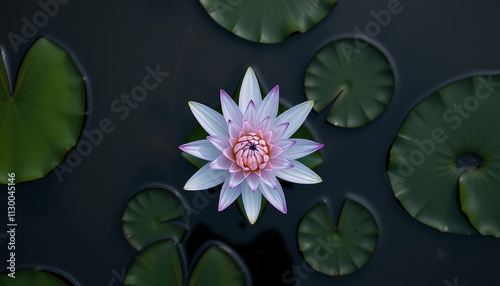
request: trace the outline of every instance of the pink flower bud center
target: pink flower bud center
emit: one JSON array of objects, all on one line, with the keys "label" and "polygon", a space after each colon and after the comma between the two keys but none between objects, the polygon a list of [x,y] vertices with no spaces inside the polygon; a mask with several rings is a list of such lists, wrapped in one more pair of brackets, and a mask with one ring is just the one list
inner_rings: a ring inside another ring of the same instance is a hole
[{"label": "pink flower bud center", "polygon": [[253,131],[240,137],[236,143],[234,144],[233,149],[236,164],[244,170],[242,171],[254,171],[259,170],[265,168],[270,158],[269,153],[269,146],[267,142]]}]

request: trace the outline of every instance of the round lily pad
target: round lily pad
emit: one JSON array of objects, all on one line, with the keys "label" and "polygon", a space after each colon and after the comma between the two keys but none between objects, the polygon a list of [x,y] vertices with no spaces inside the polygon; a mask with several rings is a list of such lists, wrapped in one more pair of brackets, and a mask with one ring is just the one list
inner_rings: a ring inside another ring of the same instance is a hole
[{"label": "round lily pad", "polygon": [[172,237],[180,241],[184,235],[187,227],[183,224],[170,222],[175,218],[182,217],[186,211],[184,205],[174,193],[161,189],[152,188],[142,191],[134,196],[128,203],[124,211],[122,218],[122,226],[125,236],[132,247],[139,251],[156,241]]},{"label": "round lily pad", "polygon": [[372,121],[380,115],[387,107],[393,96],[394,90],[394,79],[390,64],[384,55],[373,46],[361,40],[346,39],[331,43],[322,48],[313,58],[307,68],[304,81],[306,97],[314,101],[314,110],[319,113],[329,105],[333,104],[327,116],[326,121],[338,127],[359,127]]},{"label": "round lily pad", "polygon": [[13,93],[11,93],[2,57],[0,59],[0,183],[7,184],[7,173],[16,173],[16,182],[28,181],[43,177],[59,164],[63,159],[67,151],[75,145],[81,132],[85,111],[85,89],[83,77],[66,51],[48,39],[40,38],[33,45],[27,53],[20,68]]},{"label": "round lily pad", "polygon": [[375,220],[371,213],[363,206],[356,202],[351,200],[346,200],[341,211],[338,227],[335,227],[326,203],[321,203],[309,211],[300,222],[298,230],[298,240],[299,248],[308,264],[314,269],[322,273],[333,276],[344,275],[351,273],[361,268],[370,258],[375,251],[378,240],[378,228]]},{"label": "round lily pad", "polygon": [[180,254],[179,253],[178,244],[172,240],[162,240],[153,244],[145,249],[137,255],[126,277],[125,282],[125,286],[142,286],[146,285],[151,286],[163,286],[167,285],[172,286],[183,286],[183,273]]},{"label": "round lily pad", "polygon": [[408,213],[418,220],[441,231],[465,234],[478,233],[500,237],[500,151],[500,90],[500,76],[474,76],[454,82],[427,97],[412,110],[402,125],[390,151],[390,163],[388,167],[388,174],[394,194]]},{"label": "round lily pad", "polygon": [[15,272],[14,277],[8,276],[9,273],[5,273],[0,275],[0,285],[7,286],[24,286],[28,285],[33,286],[48,286],[46,285],[55,286],[68,286],[66,284],[56,277],[46,272],[41,271],[27,270],[24,270]]},{"label": "round lily pad", "polygon": [[219,0],[200,0],[200,2],[208,13],[216,22],[227,30],[244,39],[256,42],[265,43],[277,43],[283,41],[291,34],[295,32],[304,33],[314,25],[325,17],[333,7],[337,0],[254,0],[250,1],[238,0],[221,1]]},{"label": "round lily pad", "polygon": [[230,251],[221,245],[215,245],[208,248],[202,255],[192,273],[188,285],[191,286],[231,286],[246,285],[243,270],[230,253]]}]

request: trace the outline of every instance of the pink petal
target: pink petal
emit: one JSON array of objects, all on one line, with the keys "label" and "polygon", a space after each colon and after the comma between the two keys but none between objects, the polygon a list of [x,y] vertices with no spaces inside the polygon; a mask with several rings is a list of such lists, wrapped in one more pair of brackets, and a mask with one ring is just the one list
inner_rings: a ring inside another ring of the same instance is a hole
[{"label": "pink petal", "polygon": [[256,111],[255,105],[253,101],[250,101],[243,117],[243,121],[245,121],[249,123],[252,128],[254,128],[258,125],[259,121],[258,120],[257,109]]},{"label": "pink petal", "polygon": [[224,155],[221,155],[210,163],[209,168],[219,170],[229,170],[230,167],[233,162]]},{"label": "pink petal", "polygon": [[233,121],[229,120],[228,122],[229,136],[231,138],[239,138],[239,134],[241,130],[240,126],[239,126],[235,123]]},{"label": "pink petal", "polygon": [[274,140],[273,145],[281,147],[284,151],[285,151],[289,149],[296,144],[296,139],[280,139],[282,140],[275,141]]},{"label": "pink petal", "polygon": [[271,121],[269,116],[265,118],[264,118],[255,129],[261,131],[263,133],[268,132],[270,129],[270,123]]},{"label": "pink petal", "polygon": [[233,188],[241,184],[245,178],[243,172],[237,172],[233,173],[230,173],[229,176],[229,188]]},{"label": "pink petal", "polygon": [[256,174],[253,172],[251,172],[246,178],[246,182],[247,182],[250,188],[253,192],[256,191],[256,190],[259,185],[260,181],[260,177]]}]

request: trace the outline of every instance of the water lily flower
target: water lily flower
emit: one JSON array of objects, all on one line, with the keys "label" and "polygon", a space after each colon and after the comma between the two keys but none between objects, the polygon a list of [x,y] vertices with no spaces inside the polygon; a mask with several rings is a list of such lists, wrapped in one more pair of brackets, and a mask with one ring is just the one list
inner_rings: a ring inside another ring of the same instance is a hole
[{"label": "water lily flower", "polygon": [[263,100],[258,83],[252,68],[248,68],[241,86],[238,106],[224,90],[220,91],[222,114],[200,103],[189,101],[190,108],[197,120],[209,135],[205,140],[199,140],[179,146],[181,150],[196,157],[209,161],[190,178],[183,188],[187,190],[204,190],[223,183],[219,198],[218,211],[224,210],[241,195],[246,214],[252,225],[257,219],[260,211],[262,195],[276,208],[286,214],[287,208],[283,190],[277,178],[299,184],[314,184],[322,181],[319,176],[296,159],[306,156],[323,147],[323,144],[301,138],[290,138],[303,123],[313,106],[313,100],[304,102],[289,109],[277,116],[279,101],[279,86],[274,87]]}]

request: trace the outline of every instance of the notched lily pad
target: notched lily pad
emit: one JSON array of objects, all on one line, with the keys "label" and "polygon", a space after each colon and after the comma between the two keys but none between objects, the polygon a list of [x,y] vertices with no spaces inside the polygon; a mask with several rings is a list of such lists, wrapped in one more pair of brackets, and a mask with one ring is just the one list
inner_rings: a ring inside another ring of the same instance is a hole
[{"label": "notched lily pad", "polygon": [[334,103],[327,116],[326,121],[333,125],[340,127],[358,127],[366,124],[374,120],[386,109],[394,94],[394,79],[390,64],[384,55],[373,46],[361,40],[346,39],[331,43],[321,49],[314,57],[307,68],[304,81],[306,97],[314,101],[314,110],[319,113],[330,104]]},{"label": "notched lily pad", "polygon": [[390,151],[390,163],[388,167],[388,175],[394,194],[409,214],[418,220],[441,231],[463,234],[474,234],[477,230],[482,234],[500,237],[500,162],[500,95],[500,76],[475,76],[454,82],[427,97],[412,110],[401,127]]},{"label": "notched lily pad", "polygon": [[346,200],[341,211],[338,227],[335,227],[326,203],[321,203],[309,211],[300,222],[298,232],[298,240],[299,248],[308,264],[314,269],[322,273],[333,276],[349,274],[361,268],[370,258],[375,251],[378,240],[378,228],[375,220],[371,213],[363,206],[358,203],[351,200]]},{"label": "notched lily pad", "polygon": [[183,237],[187,228],[184,224],[170,222],[171,220],[181,217],[186,213],[186,209],[181,200],[172,192],[161,189],[152,188],[142,191],[134,196],[128,203],[124,211],[122,218],[122,226],[124,234],[131,246],[140,251],[152,243],[156,241],[171,237],[180,241]]},{"label": "notched lily pad", "polygon": [[131,286],[155,285],[162,286],[166,285],[177,286],[187,285],[192,286],[228,286],[247,285],[245,276],[240,265],[232,255],[230,250],[222,244],[218,244],[211,246],[202,254],[193,271],[188,283],[185,284],[183,266],[184,256],[182,250],[178,244],[172,240],[169,239],[156,242],[137,255],[128,273],[124,285]]},{"label": "notched lily pad", "polygon": [[230,250],[222,245],[218,244],[209,247],[202,255],[196,265],[191,275],[188,285],[191,286],[233,286],[246,285],[244,273],[241,267],[232,255]]},{"label": "notched lily pad", "polygon": [[48,39],[40,38],[31,47],[27,53],[20,67],[13,93],[11,94],[2,56],[0,59],[0,183],[7,184],[7,173],[16,172],[16,182],[27,181],[42,178],[62,161],[67,151],[75,145],[81,132],[85,110],[85,88],[82,76],[66,51]]},{"label": "notched lily pad", "polygon": [[295,32],[303,33],[307,31],[314,25],[325,17],[337,2],[337,0],[254,0],[250,1],[240,0],[223,1],[217,0],[200,0],[200,2],[208,13],[216,22],[227,30],[244,39],[256,42],[265,43],[277,43],[283,41],[291,34]]},{"label": "notched lily pad", "polygon": [[68,286],[55,276],[43,271],[25,270],[15,272],[15,278],[9,277],[8,273],[0,274],[0,285],[7,286],[24,286],[28,285],[33,286],[48,286],[46,285],[55,286]]},{"label": "notched lily pad", "polygon": [[142,286],[146,285],[151,286],[163,286],[167,285],[174,286],[183,286],[183,274],[179,245],[172,240],[162,240],[153,244],[145,249],[137,255],[127,275],[125,281],[125,286]]}]

